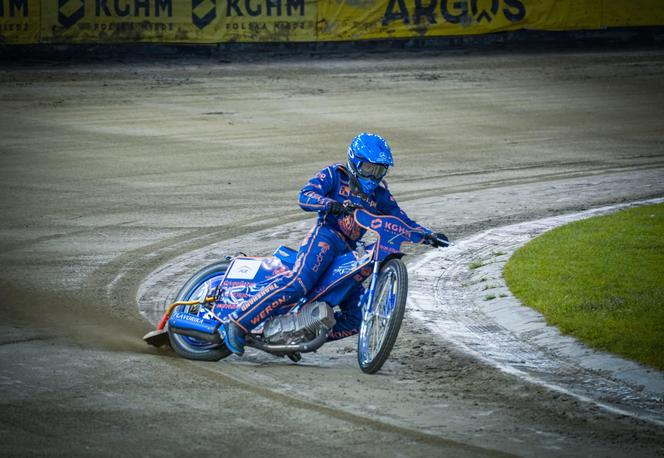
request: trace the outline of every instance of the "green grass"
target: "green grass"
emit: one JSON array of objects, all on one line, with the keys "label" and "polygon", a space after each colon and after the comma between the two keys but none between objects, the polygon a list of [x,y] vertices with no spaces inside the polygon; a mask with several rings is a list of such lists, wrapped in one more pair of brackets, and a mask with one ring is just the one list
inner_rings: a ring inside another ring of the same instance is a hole
[{"label": "green grass", "polygon": [[573,335],[591,346],[622,355],[664,371],[664,204],[631,209],[608,216],[598,217],[570,224],[543,234],[518,250],[507,263],[504,272],[505,279],[512,292],[524,303],[540,311],[546,318],[548,323],[559,327],[564,333]]}]

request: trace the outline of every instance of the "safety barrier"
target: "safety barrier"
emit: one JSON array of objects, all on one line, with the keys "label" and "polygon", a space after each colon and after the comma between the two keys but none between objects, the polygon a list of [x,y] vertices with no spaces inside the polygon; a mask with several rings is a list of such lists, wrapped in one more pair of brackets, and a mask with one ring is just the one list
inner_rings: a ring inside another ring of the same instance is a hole
[{"label": "safety barrier", "polygon": [[586,29],[595,30],[610,27],[653,26],[664,25],[664,0],[658,0],[0,0],[0,43],[13,44],[57,43],[215,43],[238,42],[305,42],[408,38],[483,34],[524,29],[553,31]]}]

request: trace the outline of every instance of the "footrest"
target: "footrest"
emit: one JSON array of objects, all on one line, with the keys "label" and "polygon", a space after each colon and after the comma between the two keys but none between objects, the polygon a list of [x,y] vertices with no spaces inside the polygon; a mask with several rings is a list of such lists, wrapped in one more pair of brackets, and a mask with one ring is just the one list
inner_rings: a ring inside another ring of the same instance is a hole
[{"label": "footrest", "polygon": [[158,330],[152,331],[146,334],[143,338],[147,343],[156,347],[160,347],[169,343],[168,333],[167,329]]}]

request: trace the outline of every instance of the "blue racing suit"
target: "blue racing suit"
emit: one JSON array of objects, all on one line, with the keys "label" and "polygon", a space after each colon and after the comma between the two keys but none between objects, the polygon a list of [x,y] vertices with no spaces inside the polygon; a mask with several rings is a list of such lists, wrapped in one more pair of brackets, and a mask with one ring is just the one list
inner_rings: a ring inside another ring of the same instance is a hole
[{"label": "blue racing suit", "polygon": [[[394,215],[398,217],[411,226],[430,232],[413,221],[401,210],[384,182],[368,197],[351,192],[351,176],[347,169],[338,163],[327,167],[316,174],[300,191],[299,200],[300,207],[306,211],[317,211],[319,215],[317,223],[306,236],[299,249],[295,264],[291,271],[277,278],[254,296],[246,301],[230,315],[230,319],[247,332],[254,328],[270,316],[281,312],[283,307],[291,307],[317,284],[320,277],[337,256],[354,249],[366,230],[356,224],[353,216],[348,214],[336,215],[326,211],[331,200],[363,208],[374,213]],[[330,341],[357,334],[361,321],[361,309],[357,306],[364,289],[359,281],[340,306],[341,312],[335,315],[337,322],[330,334]]]}]

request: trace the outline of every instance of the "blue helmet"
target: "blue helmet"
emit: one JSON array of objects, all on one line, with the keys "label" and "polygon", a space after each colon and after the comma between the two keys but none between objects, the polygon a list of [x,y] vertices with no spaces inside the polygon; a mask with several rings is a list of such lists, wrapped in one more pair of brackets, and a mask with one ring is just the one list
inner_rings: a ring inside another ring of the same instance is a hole
[{"label": "blue helmet", "polygon": [[348,149],[348,167],[350,172],[357,180],[363,193],[368,196],[372,194],[384,177],[389,167],[394,165],[391,149],[387,141],[378,135],[369,133],[361,133],[354,138]]}]

